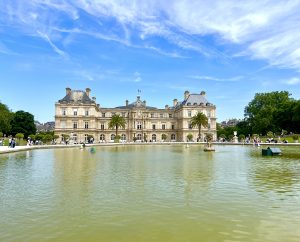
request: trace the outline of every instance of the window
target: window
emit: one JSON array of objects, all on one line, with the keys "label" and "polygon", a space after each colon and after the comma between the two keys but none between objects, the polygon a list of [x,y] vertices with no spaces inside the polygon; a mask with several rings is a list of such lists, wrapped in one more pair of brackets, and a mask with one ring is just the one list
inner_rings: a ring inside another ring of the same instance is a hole
[{"label": "window", "polygon": [[153,134],[152,137],[152,141],[156,141],[156,134]]},{"label": "window", "polygon": [[89,127],[89,122],[85,122],[84,127],[86,129],[90,128]]},{"label": "window", "polygon": [[154,113],[149,114],[151,115],[151,118],[154,118]]},{"label": "window", "polygon": [[176,138],[175,134],[171,134],[171,140],[174,140],[172,141],[176,140]]},{"label": "window", "polygon": [[163,118],[163,113],[160,113],[160,118]]},{"label": "window", "polygon": [[211,115],[210,111],[207,111],[207,117],[211,117]]},{"label": "window", "polygon": [[61,123],[61,127],[62,129],[66,128],[66,122],[65,121],[61,121],[60,125]]},{"label": "window", "polygon": [[124,112],[122,112],[122,117],[125,117],[126,115],[126,113]]},{"label": "window", "polygon": [[212,128],[211,127],[211,124],[209,122],[208,124],[208,129]]},{"label": "window", "polygon": [[121,135],[121,140],[124,141],[126,141],[126,135],[124,134]]},{"label": "window", "polygon": [[175,125],[173,124],[172,123],[171,129],[174,130],[175,129]]},{"label": "window", "polygon": [[188,111],[188,117],[191,117],[192,116],[191,111]]},{"label": "window", "polygon": [[73,141],[77,141],[77,134],[73,134],[73,138],[72,136]]},{"label": "window", "polygon": [[114,112],[112,112],[111,115],[112,116],[116,115],[116,113]]},{"label": "window", "polygon": [[137,140],[142,140],[142,134],[137,134]]},{"label": "window", "polygon": [[62,108],[62,115],[65,116],[66,116],[66,108]]},{"label": "window", "polygon": [[85,116],[89,116],[89,110],[87,110],[89,109],[85,110]]},{"label": "window", "polygon": [[85,134],[84,137],[85,142],[88,142],[88,134]]},{"label": "window", "polygon": [[77,122],[73,122],[73,129],[77,129],[78,123]]},{"label": "window", "polygon": [[192,129],[193,128],[191,123],[189,123],[189,129]]},{"label": "window", "polygon": [[104,118],[105,117],[105,113],[102,113],[102,117]]},{"label": "window", "polygon": [[73,109],[73,115],[76,116],[77,116],[78,109],[77,111],[77,109]]},{"label": "window", "polygon": [[115,134],[112,134],[111,136],[111,140],[114,140],[115,138]]},{"label": "window", "polygon": [[139,121],[137,124],[137,129],[142,129],[142,125]]},{"label": "window", "polygon": [[104,134],[100,134],[100,141],[105,141],[105,135]]},{"label": "window", "polygon": [[167,127],[166,126],[165,124],[162,124],[162,128],[163,130]]},{"label": "window", "polygon": [[172,118],[172,114],[170,112],[169,114],[169,118]]},{"label": "window", "polygon": [[156,129],[156,125],[154,124],[152,124],[152,129],[155,130]]},{"label": "window", "polygon": [[100,126],[100,129],[103,130],[104,130],[104,126],[103,122]]}]

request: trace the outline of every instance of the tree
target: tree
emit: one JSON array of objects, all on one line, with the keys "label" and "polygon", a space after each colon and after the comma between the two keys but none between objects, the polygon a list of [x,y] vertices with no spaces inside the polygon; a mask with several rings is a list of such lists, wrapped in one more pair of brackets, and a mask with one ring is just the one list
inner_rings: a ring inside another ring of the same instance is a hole
[{"label": "tree", "polygon": [[208,123],[208,119],[205,114],[204,114],[200,112],[198,113],[196,114],[198,115],[193,116],[191,120],[191,126],[194,127],[198,127],[198,138],[200,142],[201,134],[201,126],[206,127],[207,127]]},{"label": "tree", "polygon": [[47,133],[48,134],[44,134],[42,137],[42,141],[45,143],[49,142],[53,140],[53,136],[51,134]]},{"label": "tree", "polygon": [[11,124],[12,128],[11,129],[11,133],[12,135],[16,135],[18,133],[23,133],[26,139],[30,134],[35,134],[36,132],[36,128],[34,122],[34,116],[31,114],[27,112],[21,111],[17,111],[13,116],[13,118]]},{"label": "tree", "polygon": [[268,131],[267,134],[268,139],[269,138],[273,138],[274,136],[274,135],[272,131]]},{"label": "tree", "polygon": [[187,140],[190,141],[192,141],[193,137],[193,135],[189,133],[187,136]]},{"label": "tree", "polygon": [[24,138],[24,134],[20,133],[17,133],[15,136],[19,141],[20,144],[20,140]]},{"label": "tree", "polygon": [[281,131],[283,125],[285,126],[289,121],[287,120],[291,120],[290,115],[291,115],[288,110],[293,100],[289,96],[291,95],[286,91],[280,91],[282,92],[275,91],[277,92],[263,93],[256,93],[254,98],[245,108],[245,118],[249,123],[252,128],[252,133],[255,132],[261,134],[265,134],[268,130],[272,130],[275,132]]},{"label": "tree", "polygon": [[3,136],[3,133],[1,131],[0,133],[0,138],[4,137]]},{"label": "tree", "polygon": [[213,135],[210,133],[206,133],[205,138],[207,142],[207,143],[211,143],[213,140]]},{"label": "tree", "polygon": [[239,137],[239,139],[242,143],[245,139],[245,135],[244,134],[240,134]]},{"label": "tree", "polygon": [[11,126],[12,114],[8,108],[5,104],[0,103],[0,131],[5,134],[9,134],[11,130]]},{"label": "tree", "polygon": [[167,135],[166,134],[162,134],[162,139],[164,142],[167,138]]},{"label": "tree", "polygon": [[116,114],[112,116],[110,121],[108,125],[110,127],[108,128],[114,129],[115,127],[116,131],[116,138],[118,135],[118,128],[120,127],[125,128],[126,123],[125,119],[121,116],[117,114]]}]

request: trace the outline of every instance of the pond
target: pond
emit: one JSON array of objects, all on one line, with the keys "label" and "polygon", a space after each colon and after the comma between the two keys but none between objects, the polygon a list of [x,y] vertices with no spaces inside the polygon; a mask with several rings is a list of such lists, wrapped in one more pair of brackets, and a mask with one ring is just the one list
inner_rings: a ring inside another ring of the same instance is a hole
[{"label": "pond", "polygon": [[0,155],[0,241],[131,241],[189,241],[210,241],[214,242],[223,241],[276,241],[281,242],[300,241],[300,147],[282,147],[282,157],[261,157],[261,149],[250,146],[215,146],[216,153],[203,152],[203,146],[197,145],[187,148],[183,145],[139,145],[132,146],[96,147],[96,152],[92,153],[89,147],[82,149],[76,148],[36,150]]}]

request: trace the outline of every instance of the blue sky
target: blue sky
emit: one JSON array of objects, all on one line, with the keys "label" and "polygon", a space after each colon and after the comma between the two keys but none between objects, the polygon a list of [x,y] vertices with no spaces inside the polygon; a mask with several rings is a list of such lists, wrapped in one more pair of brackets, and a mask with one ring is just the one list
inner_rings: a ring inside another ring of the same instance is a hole
[{"label": "blue sky", "polygon": [[231,118],[243,118],[244,108],[253,98],[256,92],[288,90],[296,100],[300,98],[300,1],[228,1],[224,0],[208,1],[177,0],[171,1],[145,0],[141,1],[111,0],[80,0],[68,1],[40,0],[24,1],[0,0],[0,101],[8,105],[13,111],[26,110],[34,114],[36,119],[42,122],[54,120],[54,102],[64,97],[66,87],[78,90],[88,87],[92,89],[91,95],[96,97],[101,106],[108,107],[123,105],[127,99],[131,102],[135,100],[138,89],[142,90],[141,96],[149,105],[163,108],[165,104],[171,105],[174,98],[182,100],[184,91],[188,90],[192,93],[206,91],[208,100],[217,106],[218,122]]}]

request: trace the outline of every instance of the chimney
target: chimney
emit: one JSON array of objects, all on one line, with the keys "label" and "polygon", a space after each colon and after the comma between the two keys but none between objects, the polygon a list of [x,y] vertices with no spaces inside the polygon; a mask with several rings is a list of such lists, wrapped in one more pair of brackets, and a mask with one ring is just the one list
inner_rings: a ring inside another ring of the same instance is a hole
[{"label": "chimney", "polygon": [[184,94],[184,100],[186,100],[189,96],[189,91],[185,91]]},{"label": "chimney", "polygon": [[71,92],[71,88],[67,87],[66,90],[66,95],[70,94]]},{"label": "chimney", "polygon": [[204,97],[206,96],[206,92],[205,91],[201,91],[200,95]]},{"label": "chimney", "polygon": [[146,105],[146,101],[144,99],[143,103],[145,107]]},{"label": "chimney", "polygon": [[86,93],[89,98],[91,90],[90,88],[86,88]]},{"label": "chimney", "polygon": [[129,102],[127,99],[125,102],[127,107]]},{"label": "chimney", "polygon": [[92,99],[96,104],[96,97],[92,97]]},{"label": "chimney", "polygon": [[179,100],[175,99],[173,101],[173,106],[175,107],[177,105],[178,101]]},{"label": "chimney", "polygon": [[169,109],[169,106],[167,105],[165,105],[165,109]]}]

